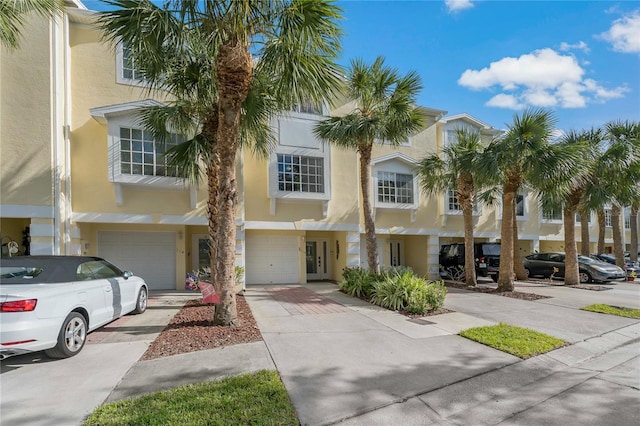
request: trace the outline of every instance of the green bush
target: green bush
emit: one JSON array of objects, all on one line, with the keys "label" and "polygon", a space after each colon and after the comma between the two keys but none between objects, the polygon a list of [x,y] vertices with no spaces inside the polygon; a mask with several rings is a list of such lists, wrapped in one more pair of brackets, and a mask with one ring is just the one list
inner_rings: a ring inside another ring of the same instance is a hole
[{"label": "green bush", "polygon": [[395,274],[393,275],[385,275],[384,280],[376,283],[373,290],[371,302],[387,309],[398,310],[404,309],[409,295],[410,282],[412,277],[412,273],[406,273],[402,275]]},{"label": "green bush", "polygon": [[443,306],[447,291],[443,281],[431,282],[417,276],[410,270],[405,270],[403,274],[396,273],[384,275],[384,279],[374,285],[371,302],[387,309],[398,310],[406,309],[409,313],[422,314],[437,309]]},{"label": "green bush", "polygon": [[356,297],[370,298],[374,287],[375,282],[379,279],[379,276],[370,272],[366,269],[358,267],[348,267],[343,269],[343,279],[339,284],[340,290],[349,295]]}]

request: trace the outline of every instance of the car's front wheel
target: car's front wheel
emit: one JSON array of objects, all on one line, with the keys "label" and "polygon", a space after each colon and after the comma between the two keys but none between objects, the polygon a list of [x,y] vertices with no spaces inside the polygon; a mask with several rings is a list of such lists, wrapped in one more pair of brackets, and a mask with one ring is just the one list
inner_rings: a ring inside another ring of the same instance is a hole
[{"label": "car's front wheel", "polygon": [[71,312],[65,319],[59,332],[56,346],[44,352],[51,358],[67,358],[75,355],[80,352],[84,345],[86,340],[87,330],[87,322],[83,315],[77,312]]},{"label": "car's front wheel", "polygon": [[145,287],[141,287],[139,291],[138,297],[136,303],[136,309],[132,312],[135,314],[140,314],[146,311],[148,300],[148,295],[147,291]]},{"label": "car's front wheel", "polygon": [[579,279],[581,283],[588,283],[592,281],[592,278],[588,272],[581,272],[583,271],[579,272]]}]

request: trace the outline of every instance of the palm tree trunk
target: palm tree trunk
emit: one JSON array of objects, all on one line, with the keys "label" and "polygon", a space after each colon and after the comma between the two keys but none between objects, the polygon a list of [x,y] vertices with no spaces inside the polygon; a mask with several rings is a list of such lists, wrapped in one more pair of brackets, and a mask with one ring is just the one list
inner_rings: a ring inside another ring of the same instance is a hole
[{"label": "palm tree trunk", "polygon": [[588,256],[590,253],[590,243],[589,222],[590,212],[586,209],[581,209],[580,212],[581,236],[581,249],[580,251],[582,255]]},{"label": "palm tree trunk", "polygon": [[603,209],[597,209],[598,230],[598,234],[597,253],[599,254],[604,253],[605,245],[605,236],[606,226],[605,213]]},{"label": "palm tree trunk", "polygon": [[219,103],[218,150],[220,157],[220,168],[218,198],[219,211],[217,239],[216,268],[215,274],[220,290],[220,302],[214,309],[214,325],[237,325],[237,312],[235,292],[235,265],[237,188],[236,175],[236,154],[238,146],[241,106],[248,93],[252,76],[252,61],[247,44],[233,38],[220,46],[216,62]]},{"label": "palm tree trunk", "polygon": [[514,197],[513,208],[512,222],[513,230],[513,237],[514,241],[513,248],[513,253],[514,271],[517,279],[522,280],[528,279],[525,271],[523,258],[520,253],[519,246],[518,228],[517,224],[516,205],[517,198]]},{"label": "palm tree trunk", "polygon": [[513,291],[514,287],[513,278],[513,270],[514,266],[513,257],[513,249],[514,245],[513,232],[513,206],[518,186],[508,182],[503,186],[502,207],[501,238],[501,248],[500,265],[498,283],[498,291]]},{"label": "palm tree trunk", "polygon": [[621,224],[622,208],[615,203],[613,203],[611,216],[612,218],[612,228],[614,251],[616,265],[620,267],[625,271],[624,258],[624,251],[622,237],[622,228]]},{"label": "palm tree trunk", "polygon": [[570,203],[563,211],[564,228],[565,248],[565,285],[578,285],[580,281],[579,278],[579,270],[577,258],[577,248],[575,236],[575,218],[576,210],[575,206]]},{"label": "palm tree trunk", "polygon": [[461,174],[458,180],[457,196],[461,206],[463,214],[465,249],[465,285],[473,287],[477,285],[477,280],[475,266],[474,239],[473,224],[473,199],[475,192],[473,181],[470,176]]},{"label": "palm tree trunk", "polygon": [[630,259],[633,261],[638,261],[639,242],[638,239],[638,217],[639,203],[631,206],[630,222],[630,236],[631,240],[630,245]]},{"label": "palm tree trunk", "polygon": [[365,227],[366,241],[368,265],[370,270],[375,273],[379,273],[380,271],[378,260],[377,243],[375,224],[372,213],[370,198],[370,186],[371,174],[370,170],[372,143],[366,143],[357,148],[360,155],[360,181],[361,187],[364,219]]},{"label": "palm tree trunk", "polygon": [[209,158],[207,159],[206,172],[209,198],[207,204],[207,210],[208,224],[210,264],[211,282],[214,286],[217,293],[220,293],[219,285],[215,275],[216,265],[217,236],[219,208],[218,205],[218,188],[220,168],[219,156],[217,150],[218,111],[216,109],[207,119],[203,125],[202,133],[208,142],[209,148]]}]

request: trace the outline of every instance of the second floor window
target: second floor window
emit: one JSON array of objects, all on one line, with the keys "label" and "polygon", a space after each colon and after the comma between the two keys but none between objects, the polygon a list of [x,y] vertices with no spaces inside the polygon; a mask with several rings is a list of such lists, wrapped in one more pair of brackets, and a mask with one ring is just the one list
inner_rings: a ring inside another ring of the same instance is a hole
[{"label": "second floor window", "polygon": [[605,216],[605,226],[608,227],[612,227],[613,225],[612,217],[612,213],[611,209],[606,209],[604,210]]},{"label": "second floor window", "polygon": [[174,177],[181,177],[176,167],[169,166],[164,156],[167,150],[179,143],[178,138],[162,143],[154,141],[151,132],[141,129],[125,127],[120,127],[120,171],[124,174],[151,176]]},{"label": "second floor window", "polygon": [[143,80],[140,70],[136,68],[135,62],[133,56],[132,58],[131,50],[126,44],[122,46],[123,51],[122,60],[122,77],[125,79],[139,80],[139,81]]},{"label": "second floor window", "polygon": [[543,215],[543,220],[548,221],[562,221],[563,219],[563,214],[561,210],[559,209],[554,209],[550,210],[544,210]]},{"label": "second floor window", "polygon": [[[457,196],[456,191],[452,190],[447,190],[447,210],[450,212],[462,212],[462,208],[458,200]],[[473,209],[472,211],[474,215],[479,215],[481,212],[481,207],[478,201],[477,197],[474,198]]]},{"label": "second floor window", "polygon": [[278,191],[284,191],[318,193],[324,193],[324,158],[297,155],[277,154],[278,178]]},{"label": "second floor window", "polygon": [[322,110],[321,106],[316,104],[311,101],[305,101],[303,102],[294,104],[292,110],[295,112],[310,114],[318,115],[322,115]]},{"label": "second floor window", "polygon": [[524,217],[525,215],[525,199],[523,194],[517,194],[516,197],[516,217]]},{"label": "second floor window", "polygon": [[414,204],[413,187],[413,176],[409,174],[402,174],[390,172],[378,172],[378,186],[377,190],[378,198],[378,202],[385,203],[410,204]]}]

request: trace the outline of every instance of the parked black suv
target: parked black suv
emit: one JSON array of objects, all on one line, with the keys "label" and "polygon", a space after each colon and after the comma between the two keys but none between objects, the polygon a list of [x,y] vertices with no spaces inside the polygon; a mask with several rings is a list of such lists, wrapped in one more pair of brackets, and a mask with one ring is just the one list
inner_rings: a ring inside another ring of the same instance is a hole
[{"label": "parked black suv", "polygon": [[[474,255],[476,271],[476,275],[484,277],[490,276],[495,281],[497,281],[499,269],[500,247],[500,243],[481,242],[483,243],[474,243]],[[454,243],[441,246],[439,259],[441,276],[457,279],[461,279],[463,275],[465,260],[465,248],[464,243]]]}]

